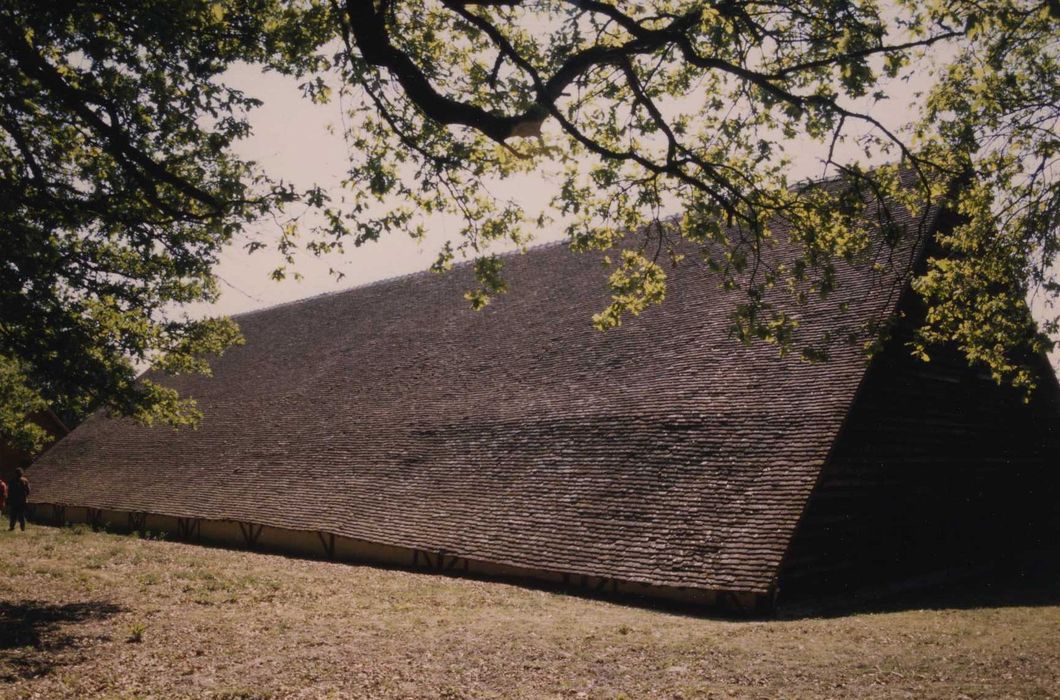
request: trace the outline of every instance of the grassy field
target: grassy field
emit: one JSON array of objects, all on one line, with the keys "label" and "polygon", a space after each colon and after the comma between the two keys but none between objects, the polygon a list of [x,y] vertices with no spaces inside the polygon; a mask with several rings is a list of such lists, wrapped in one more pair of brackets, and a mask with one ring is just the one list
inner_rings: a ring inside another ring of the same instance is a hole
[{"label": "grassy field", "polygon": [[106,697],[111,698],[347,698],[694,698],[703,697],[800,698],[1060,698],[1060,597],[1055,589],[947,592],[891,605],[890,611],[750,622],[713,619],[501,584],[368,567],[308,561],[71,529],[32,527],[26,534],[0,532],[0,698]]}]

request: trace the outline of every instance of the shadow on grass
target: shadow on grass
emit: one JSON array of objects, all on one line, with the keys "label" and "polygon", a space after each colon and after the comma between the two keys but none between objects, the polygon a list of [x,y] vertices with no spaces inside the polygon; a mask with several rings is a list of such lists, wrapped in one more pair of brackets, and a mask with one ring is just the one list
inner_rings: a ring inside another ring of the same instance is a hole
[{"label": "shadow on grass", "polygon": [[120,607],[106,602],[83,602],[58,605],[36,601],[0,602],[0,683],[45,675],[59,666],[77,662],[81,657],[80,652],[71,658],[69,653],[102,638],[93,635],[77,634],[76,626],[95,621],[104,620],[124,610]]}]

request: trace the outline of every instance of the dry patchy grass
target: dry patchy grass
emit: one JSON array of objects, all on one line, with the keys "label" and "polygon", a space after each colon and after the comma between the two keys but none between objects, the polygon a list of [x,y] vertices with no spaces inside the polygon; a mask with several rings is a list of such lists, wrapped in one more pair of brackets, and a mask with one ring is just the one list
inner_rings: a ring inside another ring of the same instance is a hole
[{"label": "dry patchy grass", "polygon": [[713,697],[954,698],[1053,697],[1060,686],[1060,605],[1048,597],[1034,605],[1000,605],[852,614],[837,617],[745,622],[711,619],[489,582],[216,549],[73,529],[34,527],[24,534],[0,532],[0,697],[211,698],[572,698]]}]

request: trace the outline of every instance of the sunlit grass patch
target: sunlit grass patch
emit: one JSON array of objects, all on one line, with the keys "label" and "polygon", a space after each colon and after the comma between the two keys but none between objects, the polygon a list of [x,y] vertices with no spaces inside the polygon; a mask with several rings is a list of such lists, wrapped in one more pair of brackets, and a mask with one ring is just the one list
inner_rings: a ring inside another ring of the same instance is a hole
[{"label": "sunlit grass patch", "polygon": [[161,697],[169,698],[402,697],[495,698],[808,697],[861,698],[936,697],[1051,697],[1060,686],[1059,597],[976,606],[909,609],[821,618],[741,622],[595,600],[507,584],[372,567],[303,560],[102,533],[33,527],[26,533],[0,539],[0,698]]}]

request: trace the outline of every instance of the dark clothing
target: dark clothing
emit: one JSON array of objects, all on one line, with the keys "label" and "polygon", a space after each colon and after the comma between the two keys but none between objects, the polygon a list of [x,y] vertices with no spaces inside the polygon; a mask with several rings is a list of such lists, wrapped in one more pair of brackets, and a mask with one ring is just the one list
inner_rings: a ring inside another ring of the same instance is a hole
[{"label": "dark clothing", "polygon": [[24,477],[12,480],[9,489],[9,499],[12,506],[20,506],[24,507],[30,493],[30,486],[28,480]]},{"label": "dark clothing", "polygon": [[9,507],[9,530],[14,530],[15,528],[16,520],[18,522],[22,531],[25,531],[26,525],[26,507],[24,503],[20,506],[16,506],[12,503]]},{"label": "dark clothing", "polygon": [[30,488],[28,480],[24,477],[13,480],[9,487],[9,529],[14,531],[16,521],[19,523],[21,530],[25,531],[26,506]]}]

